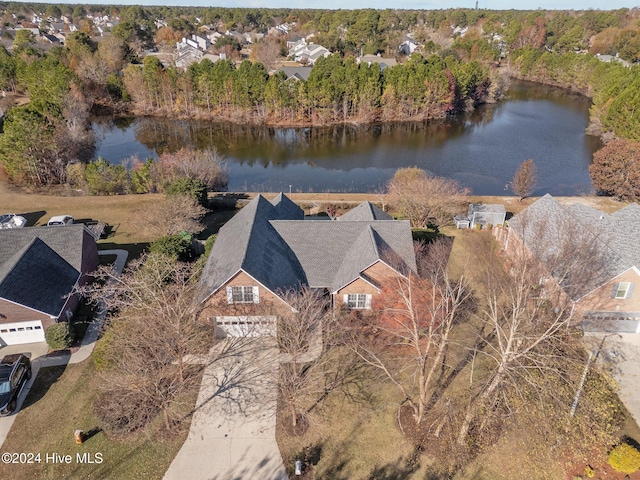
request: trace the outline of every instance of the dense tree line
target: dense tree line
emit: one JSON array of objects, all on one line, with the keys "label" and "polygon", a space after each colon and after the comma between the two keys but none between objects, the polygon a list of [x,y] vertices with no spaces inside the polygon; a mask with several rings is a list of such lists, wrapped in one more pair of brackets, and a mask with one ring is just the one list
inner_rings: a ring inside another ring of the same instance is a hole
[{"label": "dense tree line", "polygon": [[124,70],[124,85],[132,97],[134,108],[142,113],[184,116],[203,114],[214,118],[231,119],[237,122],[319,124],[349,122],[424,120],[440,118],[465,108],[465,104],[475,105],[486,100],[489,85],[488,72],[476,61],[466,62],[450,57],[413,55],[408,62],[381,71],[378,65],[358,64],[355,59],[333,55],[316,62],[306,83],[290,80],[282,73],[270,76],[262,64],[246,61],[236,67],[232,61],[224,60],[212,63],[206,59],[198,64],[194,64],[185,72],[172,68],[164,68],[155,57],[146,57],[142,66],[130,65]]},{"label": "dense tree line", "polygon": [[[36,12],[55,17],[68,14],[81,29],[67,36],[65,47],[53,47],[45,55],[26,29],[15,34],[12,54],[0,47],[0,89],[27,94],[31,103],[11,109],[5,117],[0,146],[1,160],[12,180],[38,184],[65,183],[67,165],[90,159],[93,140],[89,124],[88,112],[128,112],[175,117],[199,117],[253,124],[326,124],[434,120],[498,97],[503,86],[503,71],[493,68],[502,57],[508,57],[510,75],[569,88],[593,98],[591,131],[595,133],[638,140],[638,69],[600,62],[586,52],[616,54],[630,62],[639,59],[637,10],[595,11],[501,11],[459,9],[426,11],[408,10],[325,10],[108,6],[35,5],[16,3],[0,3],[6,25],[17,21],[29,26],[29,13]],[[287,80],[284,74],[270,74],[263,63],[220,61],[214,64],[206,60],[185,70],[163,66],[156,57],[144,55],[145,49],[161,44],[172,45],[176,38],[198,32],[204,24],[220,30],[261,31],[286,21],[293,29],[289,36],[315,34],[315,40],[337,53],[316,63],[307,81]],[[402,59],[398,65],[387,69],[356,63],[354,56],[364,53],[398,54],[397,47],[408,31],[423,45],[422,54]],[[90,15],[109,14],[120,19],[112,34],[95,43]],[[453,29],[468,28],[464,36]]]},{"label": "dense tree line", "polygon": [[591,109],[591,132],[595,134],[640,140],[640,119],[635,113],[640,106],[640,68],[636,66],[628,67],[616,62],[603,62],[590,55],[580,55],[573,52],[559,54],[528,48],[513,52],[510,59],[511,74],[526,79],[554,85],[573,90],[591,97],[593,101]]}]

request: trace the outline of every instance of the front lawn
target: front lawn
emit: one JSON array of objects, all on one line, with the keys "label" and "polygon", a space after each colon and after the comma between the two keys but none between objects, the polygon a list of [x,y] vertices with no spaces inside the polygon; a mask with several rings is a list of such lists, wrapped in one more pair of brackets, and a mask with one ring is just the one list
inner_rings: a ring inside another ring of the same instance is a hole
[{"label": "front lawn", "polygon": [[[161,479],[187,437],[188,425],[183,433],[170,440],[159,440],[154,432],[142,432],[136,436],[123,441],[107,438],[100,428],[100,422],[93,413],[92,403],[97,391],[97,380],[93,360],[89,360],[79,364],[41,369],[29,394],[2,448],[2,453],[9,452],[40,454],[40,461],[29,464],[0,464],[0,478],[9,479],[61,478],[80,479],[106,478],[111,479]],[[74,432],[78,428],[91,435],[81,446],[75,443]],[[71,456],[71,463],[67,464],[53,459],[54,454]],[[92,459],[95,463],[80,463],[83,454],[87,454],[84,460]],[[100,456],[103,462],[98,463]]]}]

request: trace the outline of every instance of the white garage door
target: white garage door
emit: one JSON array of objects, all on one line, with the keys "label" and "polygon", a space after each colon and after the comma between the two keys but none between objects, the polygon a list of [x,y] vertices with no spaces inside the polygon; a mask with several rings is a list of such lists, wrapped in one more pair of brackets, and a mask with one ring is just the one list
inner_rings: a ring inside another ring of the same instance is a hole
[{"label": "white garage door", "polygon": [[0,346],[7,345],[14,345],[28,343],[45,342],[44,330],[41,321],[29,321],[6,324],[0,324]]},{"label": "white garage door", "polygon": [[220,316],[215,318],[217,326],[225,332],[226,336],[233,337],[256,337],[274,335],[276,328],[276,316]]}]

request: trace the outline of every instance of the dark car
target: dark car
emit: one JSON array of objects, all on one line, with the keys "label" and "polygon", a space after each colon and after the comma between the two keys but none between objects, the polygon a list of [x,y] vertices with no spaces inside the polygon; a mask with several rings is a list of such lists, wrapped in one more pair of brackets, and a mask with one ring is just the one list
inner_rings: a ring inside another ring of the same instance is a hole
[{"label": "dark car", "polygon": [[0,361],[0,415],[8,415],[16,409],[19,395],[22,389],[32,375],[31,364],[29,359],[26,355],[18,353],[7,355]]}]

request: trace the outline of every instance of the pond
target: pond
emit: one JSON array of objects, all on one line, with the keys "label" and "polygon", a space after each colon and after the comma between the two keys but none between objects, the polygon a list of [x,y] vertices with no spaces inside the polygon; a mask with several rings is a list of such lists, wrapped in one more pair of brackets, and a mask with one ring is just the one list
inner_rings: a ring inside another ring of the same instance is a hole
[{"label": "pond", "polygon": [[198,148],[216,148],[225,158],[230,178],[229,191],[282,191],[307,192],[373,192],[379,190],[399,167],[417,166],[437,175],[456,179],[478,195],[511,195],[508,185],[520,163],[529,158],[533,159],[538,171],[538,182],[534,194],[575,195],[591,192],[592,186],[588,171],[595,150],[601,146],[598,139],[585,134],[590,102],[557,89],[524,82],[513,82],[506,99],[496,104],[482,106],[474,112],[449,121],[430,124],[402,124],[316,128],[275,128],[156,118],[142,118],[95,121],[94,128],[98,140],[96,154],[112,162],[120,162],[132,155],[142,159],[187,146]]}]

